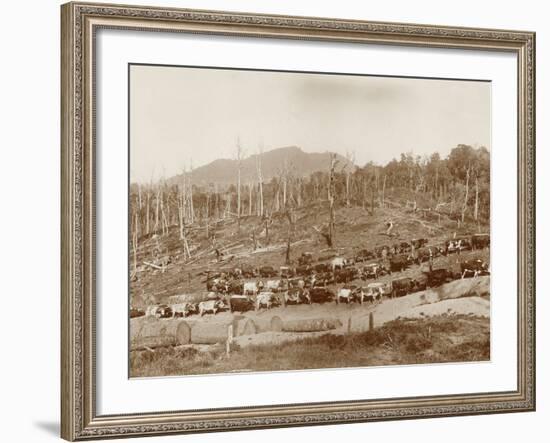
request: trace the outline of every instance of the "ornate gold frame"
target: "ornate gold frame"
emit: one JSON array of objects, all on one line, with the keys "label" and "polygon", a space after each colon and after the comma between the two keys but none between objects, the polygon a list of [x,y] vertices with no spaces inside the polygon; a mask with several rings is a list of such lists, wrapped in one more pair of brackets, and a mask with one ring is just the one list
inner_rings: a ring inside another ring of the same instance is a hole
[{"label": "ornate gold frame", "polygon": [[[522,411],[533,411],[535,407],[535,34],[531,32],[479,29],[282,16],[98,4],[68,3],[61,7],[62,36],[61,41],[62,110],[61,120],[62,160],[61,195],[62,281],[61,436],[68,440],[265,428],[325,424]],[[94,326],[94,280],[95,252],[94,215],[95,194],[94,179],[94,33],[100,27],[261,37],[375,43],[431,47],[468,48],[513,52],[518,58],[518,271],[518,382],[516,391],[427,397],[237,408],[107,416],[97,416],[95,409]]]}]

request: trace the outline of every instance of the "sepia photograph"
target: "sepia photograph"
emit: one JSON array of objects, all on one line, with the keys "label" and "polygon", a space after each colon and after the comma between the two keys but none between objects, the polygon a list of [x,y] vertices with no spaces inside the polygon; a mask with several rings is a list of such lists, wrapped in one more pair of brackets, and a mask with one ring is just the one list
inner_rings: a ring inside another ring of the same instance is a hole
[{"label": "sepia photograph", "polygon": [[129,64],[128,275],[129,377],[154,377],[491,361],[490,315],[491,311],[490,257],[491,207],[491,84],[490,80],[401,77],[344,73],[302,72],[144,64]]}]

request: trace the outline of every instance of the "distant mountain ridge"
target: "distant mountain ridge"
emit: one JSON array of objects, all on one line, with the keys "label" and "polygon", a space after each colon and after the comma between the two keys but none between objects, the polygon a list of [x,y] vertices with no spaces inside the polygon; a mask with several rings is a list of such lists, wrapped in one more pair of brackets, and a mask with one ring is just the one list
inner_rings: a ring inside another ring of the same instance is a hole
[{"label": "distant mountain ridge", "polygon": [[[327,172],[330,164],[330,152],[316,153],[308,153],[296,146],[289,146],[274,149],[261,153],[262,174],[264,183],[269,182],[272,178],[280,175],[286,161],[291,175],[304,177],[321,170]],[[237,160],[231,159],[218,159],[206,165],[194,169],[192,175],[192,182],[196,185],[206,185],[210,183],[217,183],[223,185],[235,184],[237,180]],[[258,153],[241,160],[241,184],[257,182],[257,165]],[[355,169],[357,165],[349,165],[345,157],[335,154],[338,161],[336,170],[341,171],[349,167]],[[181,181],[181,174],[170,178],[169,182],[173,183]]]}]

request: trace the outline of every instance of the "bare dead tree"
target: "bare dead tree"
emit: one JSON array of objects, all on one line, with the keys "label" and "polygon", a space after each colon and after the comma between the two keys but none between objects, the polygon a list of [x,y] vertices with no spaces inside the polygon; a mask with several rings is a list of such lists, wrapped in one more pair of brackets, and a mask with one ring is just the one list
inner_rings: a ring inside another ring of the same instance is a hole
[{"label": "bare dead tree", "polygon": [[238,226],[240,230],[241,205],[241,178],[242,162],[243,152],[239,137],[237,138],[236,149],[237,171],[237,212]]},{"label": "bare dead tree", "polygon": [[288,220],[288,227],[287,244],[285,256],[285,265],[289,265],[291,261],[290,259],[292,238],[293,236],[295,223],[293,210],[289,207],[285,212],[285,214]]},{"label": "bare dead tree", "polygon": [[257,164],[256,162],[257,175],[259,190],[259,211],[258,215],[263,218],[264,214],[264,203],[263,186],[262,163],[263,147],[264,146],[260,145],[259,152],[257,156]]},{"label": "bare dead tree", "polygon": [[383,179],[382,191],[381,202],[381,207],[385,207],[385,197],[386,179],[386,174],[384,174]]},{"label": "bare dead tree", "polygon": [[475,180],[475,199],[474,214],[474,218],[477,223],[478,220],[479,200],[479,190],[478,175],[476,171]]},{"label": "bare dead tree", "polygon": [[248,202],[248,215],[251,216],[252,214],[252,191],[253,185],[249,181],[248,186],[249,195]]},{"label": "bare dead tree", "polygon": [[192,175],[193,173],[193,164],[191,159],[190,164],[190,171],[188,175],[188,191],[187,193],[189,201],[188,205],[189,209],[189,216],[190,222],[192,225],[195,221],[195,215],[193,199]]},{"label": "bare dead tree", "polygon": [[355,162],[355,152],[350,152],[346,151],[346,159],[347,161],[345,167],[346,180],[345,185],[345,189],[346,207],[350,207],[351,203],[350,202],[350,184],[352,173],[353,166]]},{"label": "bare dead tree", "polygon": [[137,259],[138,237],[138,215],[136,211],[135,215],[134,228],[132,238],[133,260],[133,270],[134,276],[137,272]]},{"label": "bare dead tree", "polygon": [[461,222],[464,222],[465,215],[466,209],[467,211],[467,206],[469,194],[469,186],[471,167],[471,163],[468,163],[468,166],[466,171],[466,175],[465,188],[466,186],[464,201],[461,213]]},{"label": "bare dead tree", "polygon": [[334,153],[330,153],[330,158],[329,179],[328,190],[329,213],[328,236],[326,237],[329,248],[333,246],[335,242],[334,217],[334,210],[335,188],[335,178],[334,176],[335,168],[338,162]]}]

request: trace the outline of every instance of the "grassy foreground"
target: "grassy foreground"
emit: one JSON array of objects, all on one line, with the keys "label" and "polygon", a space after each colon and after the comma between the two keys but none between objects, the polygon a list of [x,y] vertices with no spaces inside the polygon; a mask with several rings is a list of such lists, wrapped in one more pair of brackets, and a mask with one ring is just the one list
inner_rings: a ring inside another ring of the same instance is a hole
[{"label": "grassy foreground", "polygon": [[225,346],[211,346],[205,351],[193,347],[161,348],[154,350],[130,352],[131,377],[223,373],[245,371],[267,371],[391,365],[455,362],[486,361],[490,359],[490,331],[488,318],[463,315],[443,315],[422,319],[397,319],[371,331],[343,335],[329,334],[273,345],[252,345],[241,348],[235,345],[229,357],[225,355]]}]

